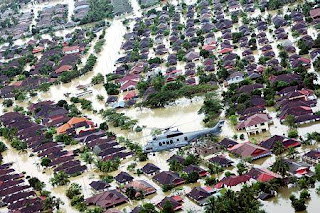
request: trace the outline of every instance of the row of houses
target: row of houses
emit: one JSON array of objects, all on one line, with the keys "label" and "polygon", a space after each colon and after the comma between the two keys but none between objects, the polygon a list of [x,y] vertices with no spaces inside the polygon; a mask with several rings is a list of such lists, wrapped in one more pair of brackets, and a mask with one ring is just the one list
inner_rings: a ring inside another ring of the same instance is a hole
[{"label": "row of houses", "polygon": [[0,164],[0,197],[1,207],[6,206],[10,212],[41,212],[43,209],[43,201],[36,193],[30,185],[25,182],[25,178],[23,174],[17,173],[12,167],[12,163]]},{"label": "row of houses", "polygon": [[46,127],[40,124],[33,122],[29,117],[17,112],[10,112],[1,116],[0,120],[5,128],[11,129],[12,131],[16,131],[16,138],[25,143],[26,143],[28,149],[34,153],[41,159],[46,158],[51,159],[48,166],[53,168],[56,171],[63,171],[69,175],[78,175],[85,171],[88,168],[84,165],[81,165],[80,161],[75,159],[74,151],[69,151],[65,150],[62,142],[54,142],[52,138],[46,137]]}]

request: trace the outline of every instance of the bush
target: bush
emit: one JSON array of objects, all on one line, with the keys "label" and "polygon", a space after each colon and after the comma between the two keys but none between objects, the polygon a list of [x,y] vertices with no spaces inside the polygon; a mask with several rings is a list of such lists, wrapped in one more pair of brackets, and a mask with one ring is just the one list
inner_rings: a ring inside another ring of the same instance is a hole
[{"label": "bush", "polygon": [[163,193],[164,192],[166,192],[174,188],[174,186],[172,185],[168,185],[166,184],[162,186]]},{"label": "bush", "polygon": [[294,130],[290,130],[288,133],[288,137],[293,138],[297,138],[298,136],[298,132],[295,128]]},{"label": "bush", "polygon": [[2,105],[6,107],[11,107],[13,105],[13,101],[10,99],[6,99],[8,100],[4,100]]},{"label": "bush", "polygon": [[5,142],[0,141],[0,153],[4,152],[7,148],[5,144],[3,143]]}]

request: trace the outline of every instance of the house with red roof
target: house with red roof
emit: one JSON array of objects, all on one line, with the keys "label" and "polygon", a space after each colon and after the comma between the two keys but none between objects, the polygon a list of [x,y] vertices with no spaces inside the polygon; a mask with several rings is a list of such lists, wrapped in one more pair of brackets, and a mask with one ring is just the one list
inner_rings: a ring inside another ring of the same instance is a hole
[{"label": "house with red roof", "polygon": [[221,50],[220,49],[219,53],[224,54],[232,52],[232,49],[230,48],[225,48]]},{"label": "house with red roof", "polygon": [[135,91],[129,91],[124,97],[123,99],[126,100],[130,100],[136,97],[137,97],[137,95]]},{"label": "house with red roof", "polygon": [[140,75],[134,74],[128,74],[123,77],[119,79],[115,80],[115,82],[120,84],[121,85],[130,80],[137,81],[141,80],[140,79]]},{"label": "house with red roof", "polygon": [[120,90],[123,92],[133,90],[135,90],[137,85],[138,81],[133,80],[130,80],[126,81],[122,86],[121,84]]},{"label": "house with red roof", "polygon": [[244,184],[250,181],[251,177],[247,175],[234,176],[233,174],[233,176],[225,177],[221,180],[214,186],[216,189],[220,189],[226,187],[231,187],[229,188],[236,186]]},{"label": "house with red roof", "polygon": [[245,120],[238,124],[236,127],[237,130],[242,130],[244,129],[249,135],[252,134],[258,134],[269,130],[269,124],[273,123],[272,122],[272,119],[270,118],[268,114],[262,113],[258,113],[256,114],[255,114],[246,118],[245,119]]},{"label": "house with red roof", "polygon": [[314,175],[314,174],[310,169],[311,165],[307,164],[308,163],[298,162],[288,159],[284,159],[284,161],[288,166],[289,168],[288,173],[297,177],[307,176],[310,177]]},{"label": "house with red roof", "polygon": [[209,51],[216,49],[216,46],[213,44],[206,44],[202,46],[202,49]]},{"label": "house with red roof", "polygon": [[241,157],[243,159],[250,158],[253,160],[254,160],[265,157],[271,155],[271,151],[263,147],[253,144],[249,142],[244,142],[246,143],[240,143],[229,148],[228,149],[230,152]]},{"label": "house with red roof", "polygon": [[165,74],[167,82],[175,81],[176,80],[178,76],[182,75],[182,71],[180,70],[174,70],[170,72]]},{"label": "house with red roof", "polygon": [[267,182],[273,179],[277,178],[281,178],[281,176],[267,169],[261,167],[261,168],[254,167],[253,169],[252,167],[250,171],[245,174],[251,177],[251,178],[261,182]]},{"label": "house with red roof", "polygon": [[302,146],[301,145],[301,143],[295,139],[289,138],[283,136],[277,135],[275,135],[266,140],[262,141],[259,145],[267,149],[272,150],[277,142],[281,142],[285,148],[294,147]]},{"label": "house with red roof", "polygon": [[139,74],[144,71],[144,70],[147,66],[147,63],[143,62],[139,62],[137,63],[131,68],[130,73],[135,74]]}]

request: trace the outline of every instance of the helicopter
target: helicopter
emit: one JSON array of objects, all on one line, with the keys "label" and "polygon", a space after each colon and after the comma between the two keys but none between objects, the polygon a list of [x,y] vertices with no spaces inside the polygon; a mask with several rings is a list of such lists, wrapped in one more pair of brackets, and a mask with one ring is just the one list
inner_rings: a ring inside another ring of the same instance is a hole
[{"label": "helicopter", "polygon": [[160,135],[156,136],[153,136],[152,140],[148,141],[145,147],[144,148],[144,153],[159,152],[159,151],[168,150],[176,148],[180,148],[188,145],[194,140],[202,136],[210,134],[215,135],[219,134],[224,123],[224,122],[225,121],[221,120],[212,128],[210,128],[202,130],[191,132],[183,133],[177,129],[178,130],[169,130],[173,127],[166,128],[164,133]]}]

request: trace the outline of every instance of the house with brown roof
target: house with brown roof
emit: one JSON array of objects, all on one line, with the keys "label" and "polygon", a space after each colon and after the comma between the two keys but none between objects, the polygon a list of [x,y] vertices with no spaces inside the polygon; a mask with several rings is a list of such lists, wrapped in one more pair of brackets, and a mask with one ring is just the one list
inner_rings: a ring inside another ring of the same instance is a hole
[{"label": "house with brown roof", "polygon": [[277,135],[275,135],[266,140],[262,141],[259,145],[267,149],[272,150],[277,142],[279,142],[283,144],[285,148],[293,147],[297,147],[301,145],[301,143],[295,139],[289,138],[287,138],[283,136]]},{"label": "house with brown roof", "polygon": [[137,198],[143,196],[143,197],[156,193],[156,189],[150,184],[143,180],[135,180],[125,185],[121,190],[124,194],[125,193],[127,189],[132,187],[136,192],[136,193],[135,197]]},{"label": "house with brown roof", "polygon": [[199,155],[204,157],[218,152],[221,151],[221,147],[218,143],[211,141],[202,141],[193,145],[194,152]]},{"label": "house with brown roof", "polygon": [[320,163],[320,151],[318,150],[312,150],[308,152],[303,155],[302,158],[304,161],[310,164],[315,165]]},{"label": "house with brown roof", "polygon": [[61,66],[57,69],[55,71],[56,74],[59,74],[63,72],[70,71],[72,70],[72,66],[70,65],[63,65]]},{"label": "house with brown roof", "polygon": [[257,145],[253,144],[249,142],[244,142],[246,143],[240,143],[228,149],[230,152],[239,156],[244,159],[246,158],[250,158],[253,160],[254,160],[265,157],[271,155],[271,151],[267,149]]},{"label": "house with brown roof", "polygon": [[243,121],[236,126],[237,131],[238,130],[240,130],[244,129],[249,135],[254,134],[258,134],[269,130],[269,124],[273,123],[272,122],[272,119],[270,118],[268,114],[262,113],[258,113],[248,117]]},{"label": "house with brown roof", "polygon": [[157,204],[158,208],[162,210],[167,202],[169,202],[171,205],[174,211],[182,210],[182,205],[183,201],[181,197],[179,196],[173,196],[171,197],[165,197],[161,202]]},{"label": "house with brown roof", "polygon": [[116,178],[114,178],[118,184],[128,184],[130,182],[134,179],[131,175],[126,172],[121,171],[117,176],[114,177]]},{"label": "house with brown roof", "polygon": [[320,8],[318,8],[310,10],[310,15],[312,19],[316,19],[320,18]]},{"label": "house with brown roof", "polygon": [[108,209],[108,208],[116,206],[127,202],[128,200],[128,198],[122,194],[119,190],[115,189],[114,190],[106,191],[88,198],[84,201],[88,204],[86,205],[95,205],[100,207],[104,209]]},{"label": "house with brown roof", "polygon": [[193,164],[189,165],[183,168],[183,172],[185,172],[187,174],[192,174],[190,173],[195,172],[199,174],[199,177],[203,177],[207,175],[208,173],[207,171],[200,167],[196,165],[191,165]]},{"label": "house with brown roof", "polygon": [[183,184],[185,181],[185,180],[179,177],[179,175],[171,171],[162,171],[154,176],[153,179],[154,180],[161,185],[170,185],[175,186]]},{"label": "house with brown roof", "polygon": [[188,193],[187,194],[188,197],[199,205],[201,205],[201,206],[206,204],[209,197],[213,195],[216,191],[216,190],[208,186],[206,187],[195,187]]},{"label": "house with brown roof", "polygon": [[220,155],[217,156],[213,157],[208,160],[211,162],[211,163],[220,165],[222,167],[228,167],[232,165],[233,163],[234,162],[228,159],[224,156]]},{"label": "house with brown roof", "polygon": [[148,163],[144,166],[143,166],[141,170],[144,174],[149,175],[154,175],[158,173],[159,173],[160,169],[160,168],[155,165],[151,163]]}]

